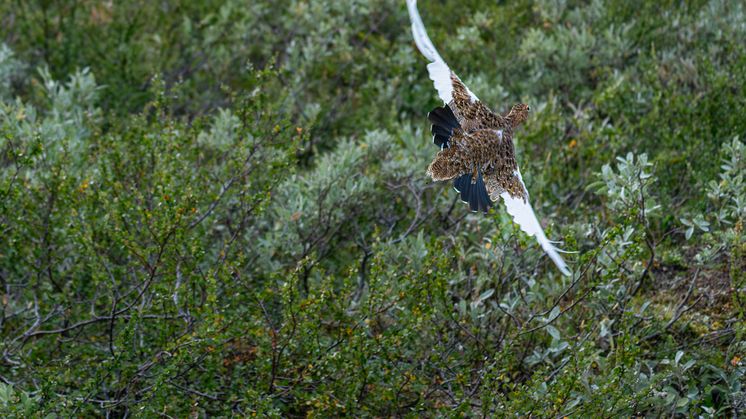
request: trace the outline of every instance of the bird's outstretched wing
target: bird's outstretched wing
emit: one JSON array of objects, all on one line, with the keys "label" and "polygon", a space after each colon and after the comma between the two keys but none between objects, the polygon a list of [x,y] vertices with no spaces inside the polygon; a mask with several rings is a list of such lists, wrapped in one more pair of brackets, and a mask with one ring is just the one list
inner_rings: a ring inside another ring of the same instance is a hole
[{"label": "bird's outstretched wing", "polygon": [[486,180],[486,187],[491,199],[495,201],[501,197],[508,213],[524,232],[530,236],[534,236],[547,254],[563,274],[569,276],[571,274],[565,262],[559,254],[557,249],[547,238],[541,226],[529,201],[529,196],[520,172],[516,164],[512,179],[507,180],[499,178],[494,174],[489,175]]},{"label": "bird's outstretched wing", "polygon": [[439,96],[455,115],[462,129],[468,133],[479,129],[502,129],[506,123],[504,117],[494,113],[478,99],[449,67],[440,55],[432,43],[425,29],[417,8],[416,0],[407,0],[407,5],[412,25],[413,36],[418,49],[430,62],[427,66],[430,78],[433,82]]}]

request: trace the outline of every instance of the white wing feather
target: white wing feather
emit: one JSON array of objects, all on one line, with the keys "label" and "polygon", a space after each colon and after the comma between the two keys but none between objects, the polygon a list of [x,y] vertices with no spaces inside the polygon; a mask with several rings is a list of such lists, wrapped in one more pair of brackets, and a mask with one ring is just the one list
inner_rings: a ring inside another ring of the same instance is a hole
[{"label": "white wing feather", "polygon": [[[543,249],[564,275],[570,276],[571,274],[566,264],[554,246],[547,238],[536,216],[530,203],[526,200],[519,198],[512,197],[508,192],[503,192],[501,195],[507,211],[524,232],[530,236],[535,236],[537,240]],[[520,171],[515,172],[523,184]],[[524,184],[524,191],[526,189]]]},{"label": "white wing feather", "polygon": [[[440,55],[432,43],[425,29],[417,8],[416,0],[407,0],[407,5],[412,25],[412,31],[414,39],[418,49],[430,62],[427,66],[430,78],[432,80],[440,98],[448,105],[453,99],[452,95],[453,87],[451,77],[452,72]],[[467,90],[473,101],[479,100],[467,87]]]}]

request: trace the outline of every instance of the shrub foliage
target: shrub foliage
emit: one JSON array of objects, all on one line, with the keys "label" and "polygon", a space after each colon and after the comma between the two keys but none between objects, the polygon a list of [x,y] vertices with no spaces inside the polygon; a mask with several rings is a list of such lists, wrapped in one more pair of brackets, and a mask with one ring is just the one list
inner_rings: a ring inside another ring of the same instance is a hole
[{"label": "shrub foliage", "polygon": [[521,100],[531,105],[532,115],[515,143],[533,202],[549,236],[563,240],[574,275],[564,278],[502,210],[472,215],[447,186],[426,181],[423,170],[437,149],[430,144],[425,113],[438,103],[421,58],[414,47],[403,2],[391,0],[245,2],[241,1],[135,1],[11,2],[0,3],[0,351],[0,411],[5,416],[390,416],[735,416],[745,411],[744,378],[746,293],[744,219],[746,212],[746,7],[736,1],[708,0],[684,2],[525,0],[497,3],[421,0],[422,15],[443,55],[477,94],[500,111]]}]

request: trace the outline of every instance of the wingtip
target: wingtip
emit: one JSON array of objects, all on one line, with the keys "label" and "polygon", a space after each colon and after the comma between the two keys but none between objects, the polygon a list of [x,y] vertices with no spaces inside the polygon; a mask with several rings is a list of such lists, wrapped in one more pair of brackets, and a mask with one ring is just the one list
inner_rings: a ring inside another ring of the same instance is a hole
[{"label": "wingtip", "polygon": [[550,242],[543,233],[541,233],[536,235],[536,238],[539,242],[542,248],[563,275],[568,276],[572,275],[566,263],[559,253],[559,249],[553,246]]},{"label": "wingtip", "polygon": [[562,275],[563,275],[567,277],[572,277],[572,273],[566,268],[558,268]]},{"label": "wingtip", "polygon": [[501,195],[506,206],[506,211],[527,235],[535,237],[542,248],[562,273],[567,276],[571,276],[571,272],[553,244],[549,241],[537,219],[532,207],[528,201],[514,198],[508,193],[504,191]]}]

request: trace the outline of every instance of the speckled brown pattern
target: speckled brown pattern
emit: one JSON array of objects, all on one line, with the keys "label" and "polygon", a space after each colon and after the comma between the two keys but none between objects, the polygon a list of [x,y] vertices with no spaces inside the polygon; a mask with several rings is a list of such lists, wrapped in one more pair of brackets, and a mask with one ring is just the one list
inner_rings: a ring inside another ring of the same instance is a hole
[{"label": "speckled brown pattern", "polygon": [[505,116],[506,123],[512,128],[510,129],[515,129],[526,121],[528,117],[529,107],[525,104],[517,104],[512,107],[510,112]]},{"label": "speckled brown pattern", "polygon": [[494,113],[478,100],[473,101],[466,87],[454,73],[451,73],[451,79],[453,88],[452,99],[448,105],[452,109],[463,129],[467,132],[472,132],[481,129],[503,129],[507,127],[508,123],[505,117]]},{"label": "speckled brown pattern", "polygon": [[461,157],[458,149],[454,147],[450,148],[445,148],[438,153],[427,169],[427,175],[436,181],[443,181],[452,179],[465,172],[464,159]]},{"label": "speckled brown pattern", "polygon": [[477,172],[481,169],[487,191],[493,201],[496,201],[501,193],[507,191],[512,196],[527,199],[528,195],[522,182],[517,174],[518,169],[512,139],[514,129],[521,125],[527,118],[529,107],[524,104],[515,105],[507,115],[503,116],[494,113],[477,100],[473,101],[466,88],[458,78],[452,74],[453,89],[453,100],[448,104],[459,122],[460,128],[455,129],[449,141],[450,147],[440,151],[428,168],[427,174],[437,181],[453,179],[465,174],[472,174],[472,183],[477,181]]}]

